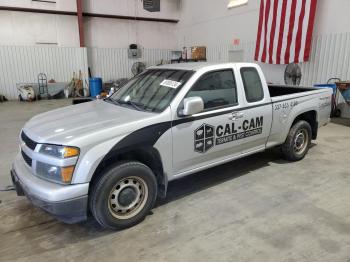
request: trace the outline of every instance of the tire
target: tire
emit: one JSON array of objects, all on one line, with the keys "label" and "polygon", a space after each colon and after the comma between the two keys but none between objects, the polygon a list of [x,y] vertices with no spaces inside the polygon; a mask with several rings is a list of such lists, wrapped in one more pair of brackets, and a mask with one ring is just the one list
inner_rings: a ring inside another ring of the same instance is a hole
[{"label": "tire", "polygon": [[290,130],[287,137],[285,142],[282,146],[282,153],[285,159],[291,161],[298,161],[303,159],[307,153],[309,149],[311,142],[312,133],[310,124],[303,120],[302,120],[295,123]]},{"label": "tire", "polygon": [[341,117],[341,110],[340,109],[336,109],[334,113],[334,117]]},{"label": "tire", "polygon": [[102,227],[110,229],[122,229],[134,226],[144,220],[147,215],[154,205],[157,197],[157,183],[155,175],[149,167],[139,162],[123,162],[113,166],[102,173],[100,177],[95,181],[90,192],[89,203],[90,210],[96,220]]}]

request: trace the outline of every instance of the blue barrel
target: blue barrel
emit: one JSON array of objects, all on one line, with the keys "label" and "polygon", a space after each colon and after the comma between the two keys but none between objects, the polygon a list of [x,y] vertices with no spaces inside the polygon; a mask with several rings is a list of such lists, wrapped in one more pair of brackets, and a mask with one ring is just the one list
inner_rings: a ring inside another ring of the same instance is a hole
[{"label": "blue barrel", "polygon": [[89,81],[90,91],[90,95],[91,97],[95,97],[99,95],[101,95],[100,94],[102,90],[102,78],[90,78]]},{"label": "blue barrel", "polygon": [[337,89],[337,88],[336,84],[315,84],[314,87],[323,88],[332,88],[333,90],[333,94],[335,94]]}]

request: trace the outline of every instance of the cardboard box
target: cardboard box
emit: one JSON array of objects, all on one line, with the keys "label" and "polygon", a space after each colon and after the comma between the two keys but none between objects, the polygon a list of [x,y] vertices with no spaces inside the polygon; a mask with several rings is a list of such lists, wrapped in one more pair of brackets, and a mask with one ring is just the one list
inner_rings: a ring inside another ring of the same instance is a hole
[{"label": "cardboard box", "polygon": [[196,46],[191,48],[191,59],[196,60],[206,60],[206,47],[202,46]]}]

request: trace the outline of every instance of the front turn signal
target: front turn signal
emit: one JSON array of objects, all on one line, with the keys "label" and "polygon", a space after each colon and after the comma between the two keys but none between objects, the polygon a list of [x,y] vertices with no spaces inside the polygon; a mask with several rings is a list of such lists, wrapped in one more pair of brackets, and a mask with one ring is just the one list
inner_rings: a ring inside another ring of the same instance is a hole
[{"label": "front turn signal", "polygon": [[75,166],[71,166],[67,167],[63,167],[61,168],[61,172],[62,182],[66,183],[70,183],[71,182],[74,171]]}]

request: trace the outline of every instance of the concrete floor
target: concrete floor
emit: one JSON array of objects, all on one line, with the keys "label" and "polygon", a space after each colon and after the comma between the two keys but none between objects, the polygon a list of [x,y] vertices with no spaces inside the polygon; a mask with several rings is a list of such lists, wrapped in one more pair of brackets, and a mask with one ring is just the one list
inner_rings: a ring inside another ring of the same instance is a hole
[{"label": "concrete floor", "polygon": [[[272,150],[199,173],[170,184],[169,194],[166,200],[158,204],[144,222],[132,228],[118,232],[102,230],[93,220],[77,225],[66,225],[56,221],[40,210],[32,206],[25,198],[16,196],[14,192],[0,192],[0,261],[189,261],[350,261],[350,128],[342,124],[350,124],[341,120],[341,124],[330,124],[320,130],[319,138],[302,162],[290,163],[280,160],[279,150]],[[63,101],[43,101],[31,104],[12,102],[0,104],[0,189],[9,184],[9,171],[11,163],[18,149],[17,137],[21,127],[30,117],[38,113],[71,103]]]}]

